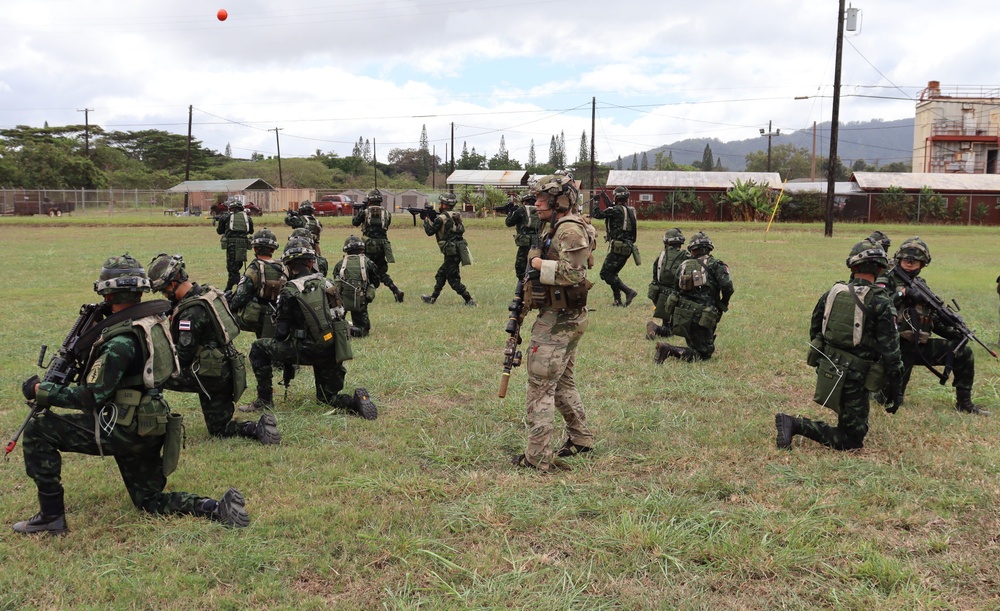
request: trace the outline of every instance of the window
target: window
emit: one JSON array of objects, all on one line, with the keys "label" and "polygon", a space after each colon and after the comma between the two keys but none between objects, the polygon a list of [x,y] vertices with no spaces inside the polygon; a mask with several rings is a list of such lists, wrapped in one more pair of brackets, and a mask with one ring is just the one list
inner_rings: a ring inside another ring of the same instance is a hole
[{"label": "window", "polygon": [[652,202],[653,200],[653,195],[644,193],[639,195],[639,201],[641,202]]}]

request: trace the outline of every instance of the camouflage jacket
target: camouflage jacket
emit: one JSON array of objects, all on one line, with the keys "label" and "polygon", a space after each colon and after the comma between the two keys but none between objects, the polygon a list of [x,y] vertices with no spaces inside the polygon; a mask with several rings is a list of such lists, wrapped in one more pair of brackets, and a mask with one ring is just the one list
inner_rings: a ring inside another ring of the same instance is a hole
[{"label": "camouflage jacket", "polygon": [[679,292],[681,298],[692,301],[704,306],[711,306],[723,312],[728,311],[731,298],[734,292],[734,288],[730,275],[728,266],[722,261],[707,254],[703,261],[706,272],[705,284],[692,290]]},{"label": "camouflage jacket", "polygon": [[[937,313],[921,300],[902,294],[905,286],[895,275],[886,272],[875,281],[877,285],[883,287],[886,293],[892,300],[897,315],[896,325],[902,339],[913,342],[922,333],[925,339],[932,333],[951,340],[960,339],[964,336],[952,327],[943,323]],[[925,282],[918,276],[914,276],[914,282]]]},{"label": "camouflage jacket", "polygon": [[391,213],[381,207],[376,207],[382,211],[383,221],[372,220],[372,210],[376,206],[369,206],[369,207],[355,211],[352,220],[352,225],[358,227],[362,227],[362,235],[369,239],[382,240],[388,240],[387,231],[391,224],[392,217]]},{"label": "camouflage jacket", "polygon": [[558,219],[543,238],[542,245],[542,266],[540,272],[540,283],[544,285],[569,286],[586,282],[588,269],[593,266],[592,252],[596,247],[596,231],[578,215],[569,214]]},{"label": "camouflage jacket", "polygon": [[[249,241],[254,231],[253,221],[249,214],[243,210],[229,211],[222,214],[217,222],[216,229],[218,235],[226,235],[228,240],[245,240]],[[233,214],[241,214],[246,215],[247,229],[245,234],[231,231],[229,229],[230,220]]]},{"label": "camouflage jacket", "polygon": [[182,373],[189,371],[200,350],[204,348],[224,350],[227,344],[218,330],[214,315],[204,301],[197,298],[210,289],[210,286],[193,283],[191,288],[181,301],[175,305],[171,318],[171,335],[173,336]]},{"label": "camouflage jacket", "polygon": [[612,205],[603,210],[595,208],[593,215],[593,219],[605,219],[606,241],[620,240],[634,243],[637,235],[635,209],[624,205]]},{"label": "camouflage jacket", "polygon": [[276,297],[271,301],[260,298],[261,286],[263,280],[260,276],[260,264],[265,265],[265,276],[272,276],[276,278],[287,275],[284,266],[281,262],[273,260],[264,260],[257,257],[248,265],[244,274],[241,278],[229,303],[230,309],[235,312],[243,309],[254,299],[263,304],[276,302]]}]

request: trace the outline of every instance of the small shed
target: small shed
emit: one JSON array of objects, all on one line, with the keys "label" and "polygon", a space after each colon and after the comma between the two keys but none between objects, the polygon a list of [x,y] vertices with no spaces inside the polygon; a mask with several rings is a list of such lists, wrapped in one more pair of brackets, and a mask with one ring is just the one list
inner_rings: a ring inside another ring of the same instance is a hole
[{"label": "small shed", "polygon": [[226,195],[242,194],[266,211],[277,210],[277,207],[272,208],[271,196],[277,192],[270,184],[259,178],[247,179],[186,181],[167,189],[169,193],[188,193],[188,206],[192,208],[200,208],[206,211],[215,203],[218,195]]}]

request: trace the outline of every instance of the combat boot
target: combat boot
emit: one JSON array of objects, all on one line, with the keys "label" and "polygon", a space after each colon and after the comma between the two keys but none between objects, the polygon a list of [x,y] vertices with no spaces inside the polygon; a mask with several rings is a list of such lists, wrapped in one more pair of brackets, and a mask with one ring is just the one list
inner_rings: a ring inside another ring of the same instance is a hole
[{"label": "combat boot", "polygon": [[477,305],[476,303],[469,293],[466,293],[462,295],[465,301],[465,306],[476,307]]},{"label": "combat boot", "polygon": [[624,306],[621,300],[621,295],[620,291],[617,287],[613,289],[613,306],[618,307]]},{"label": "combat boot", "polygon": [[351,325],[349,331],[350,337],[360,338],[365,336],[366,334],[363,328]]},{"label": "combat boot", "polygon": [[368,391],[364,388],[355,388],[349,409],[353,412],[368,420],[375,420],[377,417],[377,407],[371,400]]},{"label": "combat boot", "polygon": [[218,501],[211,499],[204,499],[197,504],[194,510],[195,515],[208,518],[236,528],[243,528],[249,525],[249,517],[245,509],[245,500],[242,494],[235,488],[230,488]]},{"label": "combat boot", "polygon": [[65,518],[65,511],[62,490],[55,493],[48,493],[38,492],[40,511],[27,520],[15,523],[12,528],[16,533],[27,534],[46,532],[56,535],[63,534],[68,530]]},{"label": "combat boot", "polygon": [[396,287],[391,288],[394,295],[395,301],[399,303],[403,303],[404,299],[404,292]]},{"label": "combat boot", "polygon": [[281,435],[277,428],[276,419],[273,414],[264,413],[256,423],[252,422],[244,423],[244,434],[248,437],[256,438],[262,445],[276,445],[281,443]]},{"label": "combat boot", "polygon": [[985,416],[989,416],[991,412],[980,408],[973,403],[971,397],[971,389],[966,389],[956,388],[956,410],[960,412],[968,413]]},{"label": "combat boot", "polygon": [[625,293],[625,301],[622,307],[628,307],[632,302],[638,293],[634,290],[627,286],[623,285],[623,289]]},{"label": "combat boot", "polygon": [[556,453],[556,457],[571,457],[580,454],[590,452],[592,447],[578,445],[573,442],[572,439],[567,439],[563,445]]},{"label": "combat boot", "polygon": [[686,349],[675,346],[666,342],[657,342],[655,349],[654,362],[661,365],[666,359],[671,357],[680,359],[691,360],[686,358],[687,354]]},{"label": "combat boot", "polygon": [[797,419],[784,413],[779,413],[775,415],[776,441],[776,445],[778,449],[791,449],[793,436],[801,433]]},{"label": "combat boot", "polygon": [[439,294],[438,292],[435,292],[430,295],[421,295],[422,301],[427,304],[434,304]]},{"label": "combat boot", "polygon": [[253,402],[247,405],[243,405],[236,408],[240,411],[245,413],[265,410],[270,411],[274,409],[273,398],[273,389],[269,388],[258,388],[257,392],[258,396]]},{"label": "combat boot", "polygon": [[651,320],[647,322],[646,329],[646,340],[653,340],[659,335],[661,335],[661,331],[663,328]]}]

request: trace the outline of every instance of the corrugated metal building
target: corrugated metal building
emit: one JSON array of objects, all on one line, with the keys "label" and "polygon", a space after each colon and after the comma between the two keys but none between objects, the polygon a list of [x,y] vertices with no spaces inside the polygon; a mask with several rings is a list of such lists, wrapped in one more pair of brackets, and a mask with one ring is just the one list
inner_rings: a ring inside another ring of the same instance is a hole
[{"label": "corrugated metal building", "polygon": [[607,182],[608,197],[616,186],[626,186],[630,191],[629,205],[635,206],[642,218],[678,218],[730,220],[729,212],[716,204],[716,199],[734,185],[737,180],[745,183],[750,180],[760,184],[765,183],[776,190],[782,185],[778,172],[710,172],[611,170]]}]

